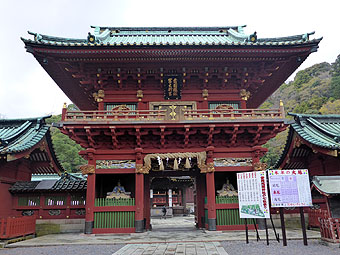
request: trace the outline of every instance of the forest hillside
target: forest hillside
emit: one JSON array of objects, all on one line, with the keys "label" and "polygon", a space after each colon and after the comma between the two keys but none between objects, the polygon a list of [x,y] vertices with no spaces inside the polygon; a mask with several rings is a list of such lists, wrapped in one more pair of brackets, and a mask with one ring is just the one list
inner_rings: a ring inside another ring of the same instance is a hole
[{"label": "forest hillside", "polygon": [[[340,114],[340,56],[339,54],[335,62],[331,64],[325,62],[314,65],[298,72],[295,77],[294,80],[284,84],[263,103],[261,108],[278,108],[280,99],[283,101],[286,113],[316,114],[320,114],[324,115],[329,114]],[[273,167],[280,156],[285,143],[288,132],[288,129],[272,139],[264,146],[268,149],[268,153],[261,159],[269,168]],[[286,118],[290,118],[289,114]]]}]

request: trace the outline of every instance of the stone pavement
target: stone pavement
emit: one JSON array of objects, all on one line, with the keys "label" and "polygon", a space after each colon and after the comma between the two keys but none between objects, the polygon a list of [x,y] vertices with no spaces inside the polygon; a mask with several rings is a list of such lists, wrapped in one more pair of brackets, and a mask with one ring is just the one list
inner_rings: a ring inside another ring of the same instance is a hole
[{"label": "stone pavement", "polygon": [[[94,245],[129,244],[148,244],[193,243],[231,241],[245,241],[245,231],[215,231],[199,230],[194,227],[194,222],[193,217],[190,216],[186,217],[177,217],[165,219],[156,219],[152,220],[153,230],[142,233],[120,234],[87,235],[77,233],[59,234],[47,235],[11,244],[6,247],[31,247],[44,246],[67,245],[84,245],[89,244]],[[287,239],[302,239],[302,233],[301,229],[287,229]],[[319,231],[315,231],[307,230],[307,237],[310,239],[320,239],[320,235]],[[256,235],[255,231],[249,231],[249,240],[256,240]],[[260,229],[259,233],[262,240],[265,241],[265,231]],[[269,233],[269,238],[272,240],[276,239],[273,232],[270,228]],[[282,236],[280,228],[276,231]]]},{"label": "stone pavement", "polygon": [[193,242],[189,243],[166,243],[144,244],[129,244],[125,246],[118,251],[112,254],[115,255],[156,255],[171,254],[200,255],[226,255],[228,254],[219,242]]}]

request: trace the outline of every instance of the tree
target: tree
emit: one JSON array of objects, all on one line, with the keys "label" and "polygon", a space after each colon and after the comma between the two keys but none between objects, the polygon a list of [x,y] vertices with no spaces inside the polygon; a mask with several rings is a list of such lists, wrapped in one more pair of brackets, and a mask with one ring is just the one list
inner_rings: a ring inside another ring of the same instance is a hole
[{"label": "tree", "polygon": [[340,53],[337,57],[337,58],[333,64],[332,62],[332,67],[331,74],[334,76],[340,76]]},{"label": "tree", "polygon": [[[77,144],[67,136],[61,133],[59,129],[55,127],[51,126],[50,128],[52,139],[53,146],[57,157],[59,161],[66,171],[71,172],[78,172],[80,165],[86,164],[86,161],[79,155],[79,151],[84,150],[81,146]],[[56,123],[61,121],[61,115],[54,115],[50,118],[46,119],[46,123],[52,125],[52,123]],[[74,105],[69,105],[68,109],[72,110],[77,109]]]},{"label": "tree", "polygon": [[333,102],[329,101],[322,106],[320,110],[320,113],[325,115],[328,114],[339,114],[340,112],[340,99],[334,101]]}]

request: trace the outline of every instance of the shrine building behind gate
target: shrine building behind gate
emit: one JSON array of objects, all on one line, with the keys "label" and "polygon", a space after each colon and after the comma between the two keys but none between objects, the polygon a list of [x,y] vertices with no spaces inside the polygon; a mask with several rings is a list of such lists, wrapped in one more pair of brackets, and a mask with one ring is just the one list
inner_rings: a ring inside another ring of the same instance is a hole
[{"label": "shrine building behind gate", "polygon": [[[320,39],[310,39],[308,34],[277,38],[258,38],[256,33],[245,34],[242,27],[131,27],[93,27],[95,33],[89,33],[86,39],[74,39],[55,37],[33,33],[34,39],[23,39],[27,49],[71,100],[79,107],[80,111],[68,111],[63,108],[60,130],[85,148],[80,154],[89,161],[81,170],[88,175],[86,206],[86,233],[139,232],[150,228],[150,182],[156,178],[187,176],[193,179],[195,188],[195,211],[197,227],[206,227],[210,230],[241,229],[241,222],[231,223],[230,219],[237,216],[237,200],[215,197],[227,179],[236,187],[236,172],[264,169],[259,159],[267,151],[260,146],[287,127],[282,104],[276,109],[262,109],[258,108],[297,68],[311,53],[317,50]],[[115,190],[127,197],[120,199],[107,198]]]}]

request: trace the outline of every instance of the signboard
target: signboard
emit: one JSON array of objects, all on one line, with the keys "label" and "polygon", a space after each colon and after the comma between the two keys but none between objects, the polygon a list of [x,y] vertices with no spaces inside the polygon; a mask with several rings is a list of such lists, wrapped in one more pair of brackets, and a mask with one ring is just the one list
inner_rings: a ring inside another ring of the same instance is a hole
[{"label": "signboard", "polygon": [[169,207],[172,207],[172,189],[169,189],[168,193],[169,201]]},{"label": "signboard", "polygon": [[271,197],[271,203],[272,207],[303,207],[312,206],[312,202],[308,170],[304,169],[294,169],[290,170],[270,170],[268,171],[270,191]]},{"label": "signboard", "polygon": [[237,184],[238,190],[239,208],[240,218],[270,218],[269,205],[267,187],[267,180],[265,171],[256,171],[250,172],[237,173]]},{"label": "signboard", "polygon": [[165,76],[163,80],[164,86],[164,99],[181,99],[182,80],[179,75],[174,75],[170,76]]}]

